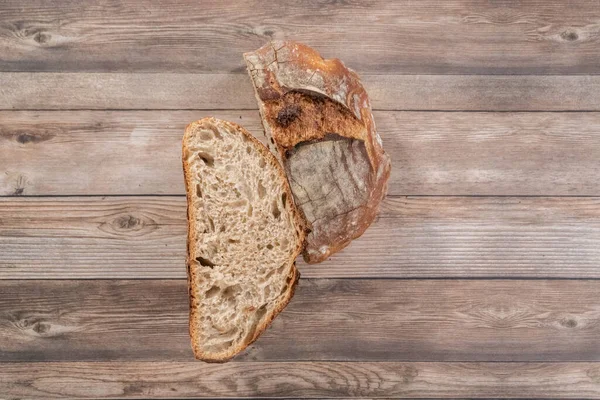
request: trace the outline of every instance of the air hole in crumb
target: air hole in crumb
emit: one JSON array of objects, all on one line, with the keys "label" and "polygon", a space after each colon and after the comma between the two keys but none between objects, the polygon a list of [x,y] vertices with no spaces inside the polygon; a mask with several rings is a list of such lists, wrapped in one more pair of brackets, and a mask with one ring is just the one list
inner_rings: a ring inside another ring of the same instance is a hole
[{"label": "air hole in crumb", "polygon": [[252,216],[253,212],[253,208],[251,204],[248,204],[248,216]]},{"label": "air hole in crumb", "polygon": [[240,200],[236,200],[229,202],[225,203],[229,209],[230,208],[235,209],[235,208],[240,209],[240,208],[245,209],[247,205],[247,200],[243,199],[238,199]]},{"label": "air hole in crumb", "polygon": [[262,158],[260,158],[259,161],[259,166],[260,168],[264,168],[266,165],[266,163],[264,159]]},{"label": "air hole in crumb", "polygon": [[226,226],[224,225],[222,225],[219,230],[219,232],[225,232],[226,228]]},{"label": "air hole in crumb", "polygon": [[264,287],[264,298],[266,299],[270,295],[271,289],[269,285],[268,285]]},{"label": "air hole in crumb", "polygon": [[[221,336],[226,337],[230,337],[235,335],[237,331],[237,329],[238,328],[234,327],[228,330],[229,331],[223,332],[221,334]],[[232,340],[229,342],[233,342],[233,338]]]},{"label": "air hole in crumb", "polygon": [[265,275],[264,280],[266,281],[270,279],[273,275],[275,272],[275,270],[271,270],[270,272]]},{"label": "air hole in crumb", "polygon": [[233,239],[228,239],[228,243],[232,243],[233,244],[238,243],[241,241]]},{"label": "air hole in crumb", "polygon": [[274,200],[272,204],[272,213],[275,219],[279,219],[281,213],[278,206],[277,202]]},{"label": "air hole in crumb", "polygon": [[279,295],[282,295],[287,292],[289,284],[289,281],[288,284],[284,285],[282,289],[281,290]]},{"label": "air hole in crumb", "polygon": [[220,343],[212,344],[206,348],[213,352],[216,353],[224,352],[230,348],[234,341],[234,339],[230,339],[232,340],[225,341]]},{"label": "air hole in crumb", "polygon": [[196,256],[196,261],[199,263],[203,266],[211,268],[211,269],[214,268],[215,264],[211,261],[210,260],[200,256],[198,256],[197,258]]},{"label": "air hole in crumb", "polygon": [[282,201],[283,207],[286,207],[287,199],[287,193],[283,192],[281,197]]},{"label": "air hole in crumb", "polygon": [[253,322],[244,339],[244,343],[249,343],[254,337],[256,330],[258,326],[265,314],[266,314],[267,310],[266,308],[267,304],[265,304],[256,310],[254,317],[254,322]]},{"label": "air hole in crumb", "polygon": [[241,289],[239,285],[234,285],[226,288],[223,292],[222,297],[224,297],[226,299],[232,298],[236,296],[241,290]]},{"label": "air hole in crumb", "polygon": [[215,231],[215,227],[213,219],[211,217],[207,217],[210,228],[210,230],[214,232]]},{"label": "air hole in crumb", "polygon": [[207,253],[211,255],[213,255],[217,252],[217,248],[214,243],[209,243],[207,246]]},{"label": "air hole in crumb", "polygon": [[251,154],[251,149],[248,145],[248,147],[246,147],[246,150],[247,154]]},{"label": "air hole in crumb", "polygon": [[219,131],[218,128],[214,127],[211,127],[210,130],[212,131],[216,138],[221,139],[222,139],[222,136]]},{"label": "air hole in crumb", "polygon": [[203,140],[209,140],[213,139],[213,135],[208,131],[206,130],[202,130],[200,134],[200,139]]},{"label": "air hole in crumb", "polygon": [[275,139],[271,138],[270,139],[271,144],[275,144],[274,140]]},{"label": "air hole in crumb", "polygon": [[281,245],[284,247],[287,247],[289,243],[290,242],[286,239],[284,237],[281,241]]},{"label": "air hole in crumb", "polygon": [[266,188],[263,186],[262,181],[261,179],[258,183],[258,187],[257,189],[259,198],[263,199],[266,194]]},{"label": "air hole in crumb", "polygon": [[213,286],[205,292],[205,296],[208,300],[209,299],[215,296],[220,292],[220,288],[217,286]]},{"label": "air hole in crumb", "polygon": [[211,276],[209,272],[204,272],[206,273],[202,273],[198,274],[199,281],[200,280],[209,281],[211,278]]},{"label": "air hole in crumb", "polygon": [[214,166],[214,159],[210,154],[203,152],[198,152],[198,156],[207,166],[212,167]]},{"label": "air hole in crumb", "polygon": [[268,244],[266,247],[267,249],[272,250],[274,246],[272,244]]},{"label": "air hole in crumb", "polygon": [[196,184],[196,193],[197,197],[202,198],[201,184],[200,186],[200,184]]}]

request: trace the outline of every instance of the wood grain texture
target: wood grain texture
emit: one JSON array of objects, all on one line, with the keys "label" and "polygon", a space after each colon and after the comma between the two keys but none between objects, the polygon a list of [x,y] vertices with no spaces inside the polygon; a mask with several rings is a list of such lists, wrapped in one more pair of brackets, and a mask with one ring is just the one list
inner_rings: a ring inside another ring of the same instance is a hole
[{"label": "wood grain texture", "polygon": [[[249,77],[244,74],[140,73],[0,73],[0,109],[9,110],[114,109],[132,110],[154,109],[167,110],[187,109],[202,110],[225,109],[256,109],[257,107]],[[362,81],[368,92],[374,110],[495,111],[600,111],[600,76],[507,76],[475,75],[370,75],[361,73]]]},{"label": "wood grain texture", "polygon": [[[86,0],[82,1],[4,0],[0,10],[0,398],[127,398],[264,397],[351,398],[600,398],[600,184],[600,8],[597,0],[516,2],[467,0],[391,2],[382,0],[249,2],[170,0]],[[296,39],[314,47],[326,57],[338,57],[361,75],[375,110],[375,119],[393,163],[389,194],[374,225],[349,247],[319,266],[297,262],[303,278],[292,302],[260,339],[230,364],[212,365],[194,361],[188,334],[188,297],[185,276],[185,203],[180,155],[180,143],[185,124],[210,114],[240,123],[265,140],[241,53],[256,49],[271,39]]]},{"label": "wood grain texture", "polygon": [[[600,172],[600,113],[443,113],[381,111],[374,114],[386,151],[393,161],[388,193],[392,195],[579,195],[600,196],[599,176]],[[184,194],[181,160],[181,140],[186,124],[205,116],[212,115],[241,124],[261,140],[265,141],[257,110],[203,111],[83,111],[42,112],[38,111],[0,112],[0,178],[0,195],[95,195]]]},{"label": "wood grain texture", "polygon": [[600,396],[600,366],[595,363],[561,363],[553,364],[531,363],[409,363],[387,362],[370,363],[322,362],[276,362],[231,363],[219,365],[196,362],[166,362],[152,363],[136,362],[118,363],[96,362],[68,362],[64,363],[46,363],[42,369],[37,363],[0,363],[4,378],[0,383],[0,390],[7,399],[34,398],[126,398],[155,397],[166,398],[235,397],[372,398],[560,398],[596,398]]},{"label": "wood grain texture", "polygon": [[257,1],[226,3],[216,0],[206,0],[199,4],[193,1],[171,0],[158,3],[147,0],[89,0],[82,2],[61,1],[57,2],[6,0],[2,4],[0,31],[0,71],[50,71],[238,72],[243,69],[241,54],[259,47],[272,38],[300,40],[316,48],[326,57],[339,57],[351,67],[363,73],[478,74],[596,74],[600,72],[598,51],[600,10],[594,0],[571,2],[538,0],[521,3],[470,0],[399,2],[380,0],[337,2],[312,1],[300,2],[289,0],[273,5]]},{"label": "wood grain texture", "polygon": [[[600,333],[600,281],[564,280],[488,280],[316,280],[301,280],[294,299],[264,334],[235,360],[240,361],[531,361],[557,362],[600,360],[598,337]],[[2,338],[0,357],[4,362],[71,361],[188,361],[193,357],[189,343],[187,281],[181,280],[18,281],[0,281],[0,334]]]},{"label": "wood grain texture", "polygon": [[39,274],[45,277],[80,278],[122,278],[185,277],[185,248],[187,227],[184,197],[175,198],[161,197],[155,198],[142,197],[138,198],[74,198],[42,199],[30,198],[19,201],[0,201],[0,246],[3,250],[0,254],[0,279],[12,279],[18,276],[32,278]]},{"label": "wood grain texture", "polygon": [[0,109],[46,109],[50,110],[75,109],[257,109],[251,82],[246,74],[180,74],[158,73],[0,73]]},{"label": "wood grain texture", "polygon": [[[436,197],[388,197],[384,202],[378,219],[363,236],[321,265],[308,265],[298,259],[299,270],[304,278],[350,278],[365,277],[402,278],[449,277],[507,277],[600,278],[600,198]],[[137,278],[185,278],[186,230],[185,197],[126,197],[92,198],[3,198],[0,202],[0,279]]]}]

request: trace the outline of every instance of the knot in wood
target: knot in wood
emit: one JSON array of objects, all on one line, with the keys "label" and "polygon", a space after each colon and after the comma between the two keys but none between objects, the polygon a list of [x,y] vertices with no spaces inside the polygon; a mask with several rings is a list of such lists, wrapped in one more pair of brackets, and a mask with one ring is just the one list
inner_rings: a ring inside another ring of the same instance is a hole
[{"label": "knot in wood", "polygon": [[573,328],[577,327],[578,323],[577,322],[574,318],[564,318],[566,319],[562,319],[560,322],[561,325],[567,328]]},{"label": "knot in wood", "polygon": [[115,226],[121,229],[127,230],[132,229],[141,225],[143,225],[140,219],[135,217],[132,215],[126,215],[120,217],[115,220]]},{"label": "knot in wood", "polygon": [[150,233],[158,228],[156,222],[144,215],[136,215],[127,213],[116,216],[114,216],[109,220],[100,224],[99,227],[100,230],[111,235],[120,236],[128,236],[132,237],[137,236],[143,236]]},{"label": "knot in wood", "polygon": [[38,43],[44,45],[42,44],[47,44],[51,39],[51,35],[47,33],[43,32],[37,32],[33,37],[34,40]]},{"label": "knot in wood", "polygon": [[36,323],[35,323],[32,328],[34,331],[40,335],[43,335],[47,333],[50,329],[50,324],[41,321]]},{"label": "knot in wood", "polygon": [[17,134],[16,141],[22,144],[32,143],[36,143],[42,140],[38,137],[30,134],[24,133],[22,133],[18,135]]},{"label": "knot in wood", "polygon": [[562,32],[561,32],[560,36],[563,40],[568,41],[575,41],[579,38],[578,34],[575,31],[568,29]]}]

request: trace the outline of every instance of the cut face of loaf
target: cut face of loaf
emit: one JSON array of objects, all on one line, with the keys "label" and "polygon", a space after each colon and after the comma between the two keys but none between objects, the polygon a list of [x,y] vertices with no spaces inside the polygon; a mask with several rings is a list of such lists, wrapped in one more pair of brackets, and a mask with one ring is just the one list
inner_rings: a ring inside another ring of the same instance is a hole
[{"label": "cut face of loaf", "polygon": [[303,223],[295,208],[289,186],[278,162],[266,148],[242,128],[234,124],[213,118],[206,118],[188,125],[183,140],[183,159],[188,205],[188,266],[190,305],[190,331],[194,352],[197,358],[207,361],[226,361],[253,342],[290,300],[299,276],[294,261],[300,252],[304,237]]},{"label": "cut face of loaf", "polygon": [[384,151],[373,120],[369,99],[357,75],[338,59],[324,60],[316,51],[302,44],[289,41],[273,41],[254,52],[243,54],[253,83],[265,133],[270,143],[271,150],[277,155],[287,174],[296,203],[311,230],[306,239],[304,257],[308,263],[320,262],[349,244],[351,240],[361,235],[374,219],[380,203],[386,193],[390,169],[390,160]]}]

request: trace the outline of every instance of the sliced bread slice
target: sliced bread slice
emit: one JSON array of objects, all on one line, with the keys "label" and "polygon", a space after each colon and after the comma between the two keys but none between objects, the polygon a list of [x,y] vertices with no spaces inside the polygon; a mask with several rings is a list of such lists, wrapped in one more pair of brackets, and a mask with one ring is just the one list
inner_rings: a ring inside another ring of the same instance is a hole
[{"label": "sliced bread slice", "polygon": [[214,118],[206,118],[188,125],[183,140],[183,161],[188,207],[188,256],[187,260],[190,302],[190,332],[195,358],[216,362],[226,361],[244,349],[262,333],[273,319],[287,304],[292,297],[299,274],[295,266],[295,259],[301,252],[304,239],[304,223],[296,209],[284,171],[270,151],[243,128],[235,124]]}]

